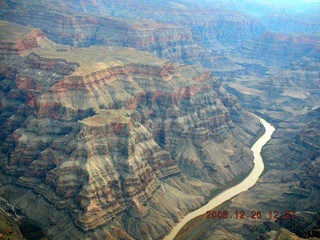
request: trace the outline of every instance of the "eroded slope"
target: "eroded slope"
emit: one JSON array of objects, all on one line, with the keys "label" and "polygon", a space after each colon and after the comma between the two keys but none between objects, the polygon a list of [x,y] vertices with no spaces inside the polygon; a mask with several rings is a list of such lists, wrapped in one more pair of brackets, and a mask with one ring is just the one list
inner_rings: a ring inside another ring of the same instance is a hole
[{"label": "eroded slope", "polygon": [[[2,132],[1,155],[1,167],[3,172],[1,193],[17,207],[22,208],[26,215],[40,223],[58,238],[79,238],[96,236],[109,238],[113,234],[136,238],[153,239],[165,235],[178,220],[189,211],[198,207],[220,186],[248,172],[252,167],[252,157],[248,148],[259,129],[256,119],[242,109],[234,97],[226,93],[219,82],[208,71],[198,67],[182,66],[131,48],[109,47],[69,48],[52,44],[47,48],[36,48],[27,57],[14,51],[2,53],[1,68],[1,128]],[[249,120],[252,124],[243,124]]]}]

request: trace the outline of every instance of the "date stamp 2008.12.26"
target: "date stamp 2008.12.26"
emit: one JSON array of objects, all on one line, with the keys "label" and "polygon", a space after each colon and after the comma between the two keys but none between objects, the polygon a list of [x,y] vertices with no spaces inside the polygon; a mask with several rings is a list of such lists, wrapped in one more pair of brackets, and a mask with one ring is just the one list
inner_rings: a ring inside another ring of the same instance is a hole
[{"label": "date stamp 2008.12.26", "polygon": [[234,211],[230,212],[226,210],[221,211],[217,211],[211,210],[213,211],[207,211],[206,214],[206,219],[226,219],[230,218],[239,219],[252,219],[271,220],[275,220],[279,218],[288,219],[293,219],[294,217],[295,211],[293,210],[285,210],[284,212],[280,212],[276,210],[262,213],[260,210],[254,210],[247,212],[242,210],[240,211]]}]

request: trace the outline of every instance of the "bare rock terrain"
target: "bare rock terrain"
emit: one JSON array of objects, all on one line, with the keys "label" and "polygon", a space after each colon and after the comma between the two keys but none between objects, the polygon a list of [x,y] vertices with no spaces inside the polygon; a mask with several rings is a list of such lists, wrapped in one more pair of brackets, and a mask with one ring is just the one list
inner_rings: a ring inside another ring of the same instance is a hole
[{"label": "bare rock terrain", "polygon": [[[67,237],[76,238],[103,236],[108,239],[116,233],[131,238],[155,239],[165,235],[175,223],[188,212],[201,206],[218,188],[250,171],[252,167],[252,155],[248,149],[260,127],[253,116],[241,108],[236,99],[222,88],[220,83],[210,72],[200,67],[179,65],[168,60],[157,58],[146,52],[140,52],[132,48],[94,46],[86,48],[76,48],[55,44],[45,37],[35,38],[32,49],[26,44],[15,52],[17,38],[8,34],[8,39],[3,43],[11,42],[11,49],[2,53],[1,68],[1,128],[3,133],[1,147],[1,195],[48,231],[48,235],[58,239]],[[35,30],[14,24],[25,35]],[[250,119],[251,125],[244,124]],[[3,22],[3,27],[11,23]]]},{"label": "bare rock terrain", "polygon": [[[229,212],[260,210],[266,219],[228,219],[220,221],[195,220],[195,224],[188,225],[190,236],[185,233],[183,237],[203,239],[280,239],[319,238],[319,49],[318,4],[313,2],[307,2],[312,16],[302,15],[298,18],[287,9],[277,12],[263,2],[257,4],[257,12],[251,12],[251,5],[247,1],[201,2],[192,0],[175,2],[169,1],[70,1],[51,0],[45,2],[0,0],[0,195],[57,239],[103,238],[108,239],[160,239],[186,214],[204,204],[208,199],[225,186],[240,179],[253,168],[250,147],[260,130],[259,122],[245,108],[263,117],[276,126],[274,137],[264,149],[265,171],[256,186],[223,205]],[[295,218],[267,219],[269,212],[275,210],[282,214],[287,210],[295,210]]]}]

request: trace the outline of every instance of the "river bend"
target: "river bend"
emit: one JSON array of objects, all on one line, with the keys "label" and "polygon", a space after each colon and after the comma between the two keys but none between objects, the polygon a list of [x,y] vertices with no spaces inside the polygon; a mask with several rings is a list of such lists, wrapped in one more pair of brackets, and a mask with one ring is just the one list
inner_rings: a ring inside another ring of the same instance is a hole
[{"label": "river bend", "polygon": [[259,118],[260,121],[263,125],[265,129],[265,133],[255,142],[251,148],[254,158],[254,167],[250,173],[243,181],[236,185],[224,191],[210,200],[207,204],[196,210],[186,215],[172,230],[169,235],[167,235],[163,240],[172,240],[183,227],[187,222],[196,217],[205,213],[205,212],[214,208],[237,195],[242,192],[247,190],[253,186],[254,186],[263,171],[264,167],[263,158],[262,160],[261,153],[262,147],[270,140],[272,135],[275,130],[275,128],[270,124],[263,119]]}]

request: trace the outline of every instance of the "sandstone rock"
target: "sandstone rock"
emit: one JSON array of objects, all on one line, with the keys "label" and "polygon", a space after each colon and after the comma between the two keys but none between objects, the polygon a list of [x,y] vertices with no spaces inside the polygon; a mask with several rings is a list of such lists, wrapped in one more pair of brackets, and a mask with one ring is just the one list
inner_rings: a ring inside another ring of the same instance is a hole
[{"label": "sandstone rock", "polygon": [[239,48],[239,52],[246,56],[251,56],[249,58],[264,59],[266,63],[271,64],[275,64],[280,63],[284,64],[288,61],[292,61],[304,56],[313,51],[319,42],[319,34],[295,33],[290,34],[278,33],[273,33],[267,31],[257,38],[256,39],[252,39],[245,43]]},{"label": "sandstone rock", "polygon": [[4,21],[0,21],[0,27],[1,31],[0,40],[0,54],[17,54],[25,56],[37,49],[51,49],[59,46],[64,49],[68,48],[65,46],[59,45],[54,43],[47,39],[45,33],[39,29],[35,29],[31,27],[21,26],[21,25]]},{"label": "sandstone rock", "polygon": [[[234,97],[228,94],[210,72],[199,67],[178,65],[168,60],[156,58],[150,54],[130,48],[112,47],[95,47],[70,49],[61,52],[55,45],[51,49],[36,48],[27,57],[10,55],[11,61],[2,60],[1,118],[7,135],[3,138],[1,167],[5,174],[15,176],[16,185],[33,189],[36,194],[17,191],[10,200],[15,204],[21,204],[27,215],[49,227],[51,233],[70,238],[111,234],[110,228],[117,222],[128,235],[135,237],[159,238],[166,234],[174,223],[191,210],[199,207],[218,185],[223,184],[252,169],[252,157],[248,147],[254,134],[260,129],[254,120],[250,130],[233,124],[232,117],[240,124],[251,117],[241,108]],[[42,205],[34,213],[29,203]],[[237,158],[240,146],[243,158]],[[57,216],[64,218],[61,222],[56,222]],[[134,219],[140,219],[134,224],[128,224]],[[50,216],[45,216],[45,212],[50,212]],[[202,180],[195,180],[191,177],[197,177]],[[20,199],[27,194],[26,200]],[[229,146],[227,150],[220,146]],[[105,234],[99,231],[104,228]]]},{"label": "sandstone rock", "polygon": [[[229,45],[234,46],[260,35],[265,29],[257,19],[239,12],[225,12],[212,6],[206,7],[185,2],[178,4],[169,3],[155,6],[151,1],[143,5],[138,1],[133,1],[129,3],[109,2],[83,2],[66,4],[57,0],[48,5],[45,9],[35,2],[31,1],[23,5],[23,14],[8,7],[3,9],[3,19],[22,24],[26,22],[37,28],[41,28],[50,39],[56,42],[80,47],[96,45],[131,47],[150,52],[157,56],[188,64],[199,64],[214,71],[218,75],[234,75],[244,71],[242,67],[234,63],[223,55]],[[22,7],[17,2],[15,8]],[[157,14],[153,13],[157,8]],[[67,9],[68,14],[64,13]]]}]

